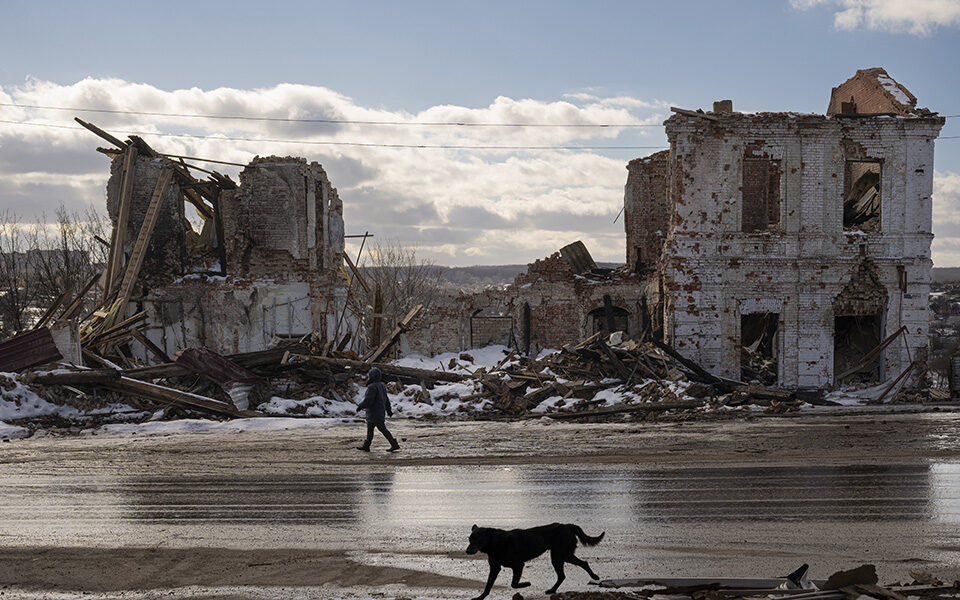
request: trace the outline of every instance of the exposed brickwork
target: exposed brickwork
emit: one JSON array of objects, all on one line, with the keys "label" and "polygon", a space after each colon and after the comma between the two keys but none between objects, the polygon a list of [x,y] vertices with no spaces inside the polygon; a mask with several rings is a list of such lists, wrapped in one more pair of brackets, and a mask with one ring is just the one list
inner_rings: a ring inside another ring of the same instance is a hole
[{"label": "exposed brickwork", "polygon": [[[181,190],[172,184],[153,238],[155,246],[146,260],[154,276],[145,297],[138,299],[138,307],[150,309],[149,338],[170,353],[184,347],[203,345],[222,353],[262,349],[280,338],[298,338],[311,333],[319,339],[331,339],[346,303],[346,284],[340,271],[344,246],[343,206],[321,165],[292,157],[257,157],[241,172],[239,189],[222,191],[219,199],[226,257],[227,278],[212,278],[194,273],[208,270],[186,250]],[[138,161],[128,246],[132,246],[163,161]],[[114,218],[121,158],[115,161],[108,189],[108,205]],[[340,327],[340,334],[356,329],[356,319],[349,315]]]},{"label": "exposed brickwork", "polygon": [[670,216],[672,212],[668,204],[667,162],[670,152],[665,150],[646,157],[632,160],[627,165],[628,173],[624,198],[624,223],[626,235],[626,258],[628,266],[634,269],[638,267],[638,260],[648,267],[655,265],[659,259],[663,240],[670,225]]},{"label": "exposed brickwork", "polygon": [[[617,272],[608,280],[594,280],[574,274],[558,253],[529,265],[528,272],[518,276],[514,284],[503,289],[490,289],[474,294],[450,294],[433,306],[418,321],[416,333],[409,336],[410,347],[414,351],[427,354],[468,349],[478,343],[476,334],[471,345],[471,317],[479,311],[484,315],[499,315],[512,318],[514,336],[519,346],[524,344],[524,305],[530,305],[529,332],[531,352],[544,348],[557,348],[586,338],[594,329],[590,311],[603,307],[603,295],[610,294],[613,305],[627,311],[628,333],[635,334],[639,327],[638,306],[645,284],[637,275]],[[500,329],[494,332],[494,324],[489,324],[489,337],[502,338],[504,323],[499,322]]]},{"label": "exposed brickwork", "polygon": [[[185,234],[183,204],[180,199],[182,193],[175,178],[168,187],[148,246],[138,283],[138,294],[153,286],[185,273],[188,257],[185,249]],[[140,155],[136,162],[130,211],[126,235],[124,239],[124,253],[129,256],[135,244],[161,172],[170,161],[166,159],[150,159]],[[123,160],[122,154],[111,161],[111,174],[107,184],[107,206],[109,217],[115,226],[118,216]]]},{"label": "exposed brickwork", "polygon": [[881,281],[876,266],[872,260],[866,259],[859,264],[850,280],[833,301],[833,311],[835,316],[865,316],[882,315],[888,303],[889,293]]},{"label": "exposed brickwork", "polygon": [[[912,114],[916,106],[917,100],[906,88],[896,82],[881,68],[872,68],[857,71],[854,76],[839,86],[833,88],[826,115],[834,115],[850,113],[863,114],[893,114],[905,116]],[[844,103],[848,104],[847,110],[844,110]]]}]

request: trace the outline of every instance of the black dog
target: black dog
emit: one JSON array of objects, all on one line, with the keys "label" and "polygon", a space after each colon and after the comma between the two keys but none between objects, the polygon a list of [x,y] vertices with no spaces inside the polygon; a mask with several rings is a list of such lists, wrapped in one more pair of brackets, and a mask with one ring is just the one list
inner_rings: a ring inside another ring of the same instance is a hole
[{"label": "black dog", "polygon": [[526,588],[530,583],[520,581],[525,562],[539,556],[549,549],[553,566],[557,574],[557,581],[545,594],[553,594],[565,578],[564,563],[570,563],[583,568],[593,580],[600,579],[590,568],[587,562],[575,556],[577,540],[587,546],[594,546],[604,538],[604,532],[595,537],[588,536],[578,525],[553,523],[549,525],[525,529],[504,530],[473,525],[466,554],[487,553],[490,569],[489,575],[482,595],[472,600],[481,600],[488,595],[502,567],[507,567],[513,569],[512,588]]}]

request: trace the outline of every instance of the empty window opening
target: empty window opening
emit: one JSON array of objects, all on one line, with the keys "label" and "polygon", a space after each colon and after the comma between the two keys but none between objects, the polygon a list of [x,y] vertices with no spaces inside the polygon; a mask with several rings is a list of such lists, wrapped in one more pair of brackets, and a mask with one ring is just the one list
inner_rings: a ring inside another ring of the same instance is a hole
[{"label": "empty window opening", "polygon": [[[875,357],[870,356],[882,341],[881,318],[878,314],[870,316],[835,316],[834,347],[834,365],[835,381],[837,385],[869,384],[881,382],[881,365],[882,353],[878,352]],[[864,359],[870,359],[868,363],[864,364]]]},{"label": "empty window opening", "polygon": [[755,382],[765,385],[776,385],[778,378],[779,329],[779,313],[754,313],[741,316],[741,380],[745,382]]},{"label": "empty window opening", "polygon": [[845,164],[844,180],[843,227],[848,231],[880,232],[881,227],[881,165],[879,161],[867,161],[847,160]]},{"label": "empty window opening", "polygon": [[743,162],[742,185],[742,232],[758,232],[778,229],[780,225],[781,205],[780,182],[781,176],[780,161],[776,160],[756,158],[745,158]]},{"label": "empty window opening", "polygon": [[[618,331],[622,331],[627,334],[627,328],[629,312],[621,307],[611,306],[609,311],[610,313],[608,319],[607,308],[601,307],[591,310],[588,314],[588,320],[590,324],[590,334],[601,333],[605,335]],[[613,329],[609,329],[612,321]]]}]

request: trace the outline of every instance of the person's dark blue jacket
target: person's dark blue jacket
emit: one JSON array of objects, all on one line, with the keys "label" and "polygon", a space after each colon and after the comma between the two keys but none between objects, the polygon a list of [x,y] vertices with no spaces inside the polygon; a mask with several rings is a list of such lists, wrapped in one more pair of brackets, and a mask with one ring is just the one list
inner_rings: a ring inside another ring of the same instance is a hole
[{"label": "person's dark blue jacket", "polygon": [[357,413],[361,410],[366,410],[366,422],[371,423],[384,423],[387,415],[392,416],[392,409],[385,385],[381,381],[382,376],[381,371],[377,368],[372,368],[368,374],[368,384],[364,398],[357,408]]}]

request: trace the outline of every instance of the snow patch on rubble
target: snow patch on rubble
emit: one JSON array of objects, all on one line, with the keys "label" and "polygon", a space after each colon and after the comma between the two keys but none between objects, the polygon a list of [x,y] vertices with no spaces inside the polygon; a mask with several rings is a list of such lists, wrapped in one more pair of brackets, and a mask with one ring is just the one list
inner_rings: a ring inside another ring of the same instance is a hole
[{"label": "snow patch on rubble", "polygon": [[0,372],[0,421],[10,421],[41,416],[55,415],[72,419],[80,416],[80,411],[73,407],[53,404],[42,398],[21,382],[16,374]]},{"label": "snow patch on rubble", "polygon": [[894,80],[888,76],[882,75],[878,75],[877,80],[885,90],[891,94],[897,102],[908,107],[910,104],[910,99],[900,88]]},{"label": "snow patch on rubble", "polygon": [[[448,352],[429,357],[419,354],[410,354],[391,363],[398,366],[435,370],[440,371],[450,371],[449,364],[453,358],[458,363],[452,372],[468,374],[481,367],[485,367],[489,371],[498,364],[510,350],[507,346],[500,345],[493,345],[462,352]],[[472,361],[459,359],[461,354],[466,354],[472,357]]]},{"label": "snow patch on rubble", "polygon": [[[839,390],[833,391],[825,395],[825,400],[832,401],[844,406],[858,406],[876,400],[884,391],[889,385],[888,381],[871,387],[861,388],[846,387]],[[887,401],[896,395],[892,393],[887,396]]]}]

